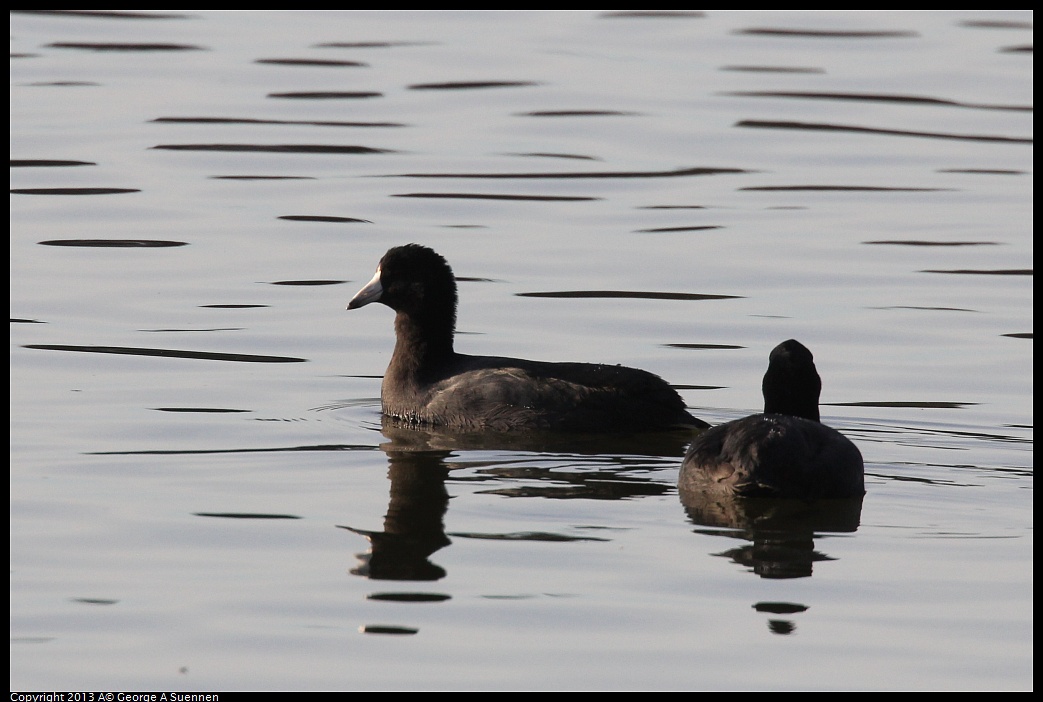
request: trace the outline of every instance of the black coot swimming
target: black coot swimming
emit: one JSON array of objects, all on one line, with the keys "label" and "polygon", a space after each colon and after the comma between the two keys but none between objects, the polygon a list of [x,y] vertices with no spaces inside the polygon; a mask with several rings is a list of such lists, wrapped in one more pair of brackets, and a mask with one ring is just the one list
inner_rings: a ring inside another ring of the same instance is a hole
[{"label": "black coot swimming", "polygon": [[770,354],[768,369],[763,380],[764,412],[714,427],[697,436],[689,448],[680,470],[679,487],[682,491],[715,491],[731,495],[806,498],[839,498],[860,497],[865,493],[863,457],[857,447],[839,432],[821,423],[818,405],[821,383],[810,351],[798,341],[788,340],[778,345]]},{"label": "black coot swimming", "polygon": [[606,432],[639,432],[705,428],[709,425],[688,413],[681,396],[660,377],[645,371],[621,366],[590,363],[553,363],[512,358],[465,355],[454,350],[457,297],[455,278],[446,260],[431,249],[414,243],[389,249],[379,262],[373,279],[355,295],[347,307],[351,310],[377,301],[395,310],[396,345],[383,380],[381,394],[383,414],[411,424],[441,426],[464,430]]}]

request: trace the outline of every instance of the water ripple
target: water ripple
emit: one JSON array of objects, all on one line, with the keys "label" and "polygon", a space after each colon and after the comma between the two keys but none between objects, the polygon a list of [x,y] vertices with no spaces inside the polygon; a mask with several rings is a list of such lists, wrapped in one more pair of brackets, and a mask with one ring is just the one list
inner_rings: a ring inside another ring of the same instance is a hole
[{"label": "water ripple", "polygon": [[308,359],[291,357],[233,353],[207,352],[169,349],[126,347],[54,344],[30,344],[23,347],[31,349],[66,351],[76,352],[182,358],[191,359],[262,363],[289,363],[304,362]]},{"label": "water ripple", "polygon": [[188,242],[165,240],[123,239],[62,239],[60,240],[46,240],[37,243],[42,245],[76,247],[120,248],[160,248],[186,246]]},{"label": "water ripple", "polygon": [[910,38],[921,36],[916,31],[862,30],[831,30],[797,29],[764,27],[762,28],[749,28],[736,30],[732,33],[740,34],[785,37],[843,39]]},{"label": "water ripple", "polygon": [[59,187],[57,188],[14,188],[9,191],[13,194],[48,195],[97,195],[120,194],[142,192],[138,189],[128,188],[102,187]]},{"label": "water ripple", "polygon": [[73,160],[49,159],[10,159],[10,167],[51,167],[88,166],[93,166],[98,165],[94,162]]},{"label": "water ripple", "polygon": [[470,199],[489,200],[559,202],[592,201],[602,199],[597,197],[583,196],[555,196],[511,194],[465,193],[449,193],[420,192],[416,193],[405,193],[391,195],[395,197],[441,199]]},{"label": "water ripple", "polygon": [[993,135],[972,135],[865,127],[861,126],[772,120],[742,120],[733,125],[739,127],[803,130],[810,131],[827,131],[874,134],[886,135],[988,142],[1033,144],[1032,137],[1013,137]]},{"label": "water ripple", "polygon": [[151,120],[151,122],[162,123],[211,124],[259,124],[313,126],[348,127],[404,127],[406,124],[394,122],[329,121],[264,119],[250,118],[201,117],[162,117]]},{"label": "water ripple", "polygon": [[64,48],[102,52],[149,52],[206,50],[205,47],[185,44],[165,43],[135,43],[113,42],[56,42],[46,45],[51,48]]},{"label": "water ripple", "polygon": [[345,154],[365,154],[394,153],[392,150],[355,145],[294,144],[276,144],[272,145],[252,144],[218,143],[208,144],[162,144],[151,147],[151,149],[185,151],[246,152],[284,153]]},{"label": "water ripple", "polygon": [[918,105],[945,106],[979,109],[1032,112],[1034,107],[1030,105],[1009,105],[963,102],[946,99],[922,96],[887,94],[831,92],[799,91],[735,91],[721,94],[733,96],[780,98],[846,101],[876,102]]},{"label": "water ripple", "polygon": [[409,173],[401,174],[397,177],[420,178],[485,179],[572,179],[625,178],[648,178],[679,177],[730,174],[743,174],[752,172],[744,169],[733,168],[693,167],[680,169],[649,171],[603,171],[547,172],[496,173],[492,172],[448,173]]},{"label": "water ripple", "polygon": [[268,513],[249,513],[227,512],[197,512],[192,516],[240,519],[273,520],[297,520],[303,518],[295,515]]},{"label": "water ripple", "polygon": [[277,58],[273,59],[257,59],[254,63],[263,64],[279,65],[290,66],[323,67],[368,67],[367,63],[356,61],[344,60],[310,59]]},{"label": "water ripple", "polygon": [[550,298],[618,298],[641,299],[674,300],[706,300],[739,299],[743,296],[727,295],[644,291],[590,290],[578,290],[572,291],[526,292],[515,294],[521,297]]},{"label": "water ripple", "polygon": [[192,17],[191,15],[148,12],[143,12],[120,10],[10,10],[10,14],[28,14],[84,17],[110,19],[187,19]]},{"label": "water ripple", "polygon": [[320,100],[335,99],[363,99],[383,97],[383,93],[370,91],[291,91],[287,92],[269,93],[266,97],[273,98],[306,99]]},{"label": "water ripple", "polygon": [[528,87],[540,85],[539,83],[528,81],[457,81],[453,82],[425,83],[408,85],[408,89],[415,90],[462,90],[496,88],[507,87]]}]

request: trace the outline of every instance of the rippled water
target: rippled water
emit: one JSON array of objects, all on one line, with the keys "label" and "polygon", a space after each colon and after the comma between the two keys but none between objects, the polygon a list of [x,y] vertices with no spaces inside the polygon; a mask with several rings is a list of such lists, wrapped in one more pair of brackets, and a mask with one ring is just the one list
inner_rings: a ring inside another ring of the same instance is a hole
[{"label": "rippled water", "polygon": [[[11,690],[468,689],[1032,689],[1032,12],[145,12],[20,11],[11,13]],[[388,309],[343,310],[389,245],[423,242],[447,256],[461,282],[459,349],[470,353],[621,363],[655,371],[677,386],[695,415],[716,423],[756,411],[769,349],[789,337],[812,348],[824,380],[823,419],[855,440],[867,460],[867,497],[857,505],[682,504],[675,487],[683,439],[461,436],[382,427],[377,398],[394,337]]]}]

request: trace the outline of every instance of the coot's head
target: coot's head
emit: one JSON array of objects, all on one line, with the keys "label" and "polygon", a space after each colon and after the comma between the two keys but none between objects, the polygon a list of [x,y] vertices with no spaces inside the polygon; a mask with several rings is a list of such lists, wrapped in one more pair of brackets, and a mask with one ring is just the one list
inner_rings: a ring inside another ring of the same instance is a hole
[{"label": "coot's head", "polygon": [[444,317],[448,310],[454,323],[457,298],[455,278],[450,267],[444,258],[431,249],[417,244],[408,244],[389,249],[379,262],[373,279],[357,293],[348,304],[348,309],[355,309],[373,302],[380,302],[398,312],[412,315],[437,314]]},{"label": "coot's head", "polygon": [[821,380],[815,366],[812,353],[798,341],[790,339],[781,343],[773,349],[769,357],[769,366],[762,383],[762,389],[765,401],[764,413],[769,414],[783,414],[801,417],[815,421],[821,421],[818,406],[821,387]]}]

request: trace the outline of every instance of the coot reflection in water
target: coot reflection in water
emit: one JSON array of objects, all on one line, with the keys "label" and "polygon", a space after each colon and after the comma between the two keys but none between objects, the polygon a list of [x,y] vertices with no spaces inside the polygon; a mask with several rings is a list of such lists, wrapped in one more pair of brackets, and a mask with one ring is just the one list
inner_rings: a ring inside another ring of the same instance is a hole
[{"label": "coot reflection in water", "polygon": [[403,452],[389,451],[390,498],[383,531],[369,531],[347,526],[340,527],[366,537],[371,547],[368,553],[358,555],[360,563],[351,573],[377,580],[401,580],[424,581],[438,580],[445,576],[445,570],[429,561],[429,557],[438,550],[451,543],[444,530],[444,518],[448,505],[448,495],[444,483],[449,470],[445,463],[448,452]]},{"label": "coot reflection in water", "polygon": [[[390,499],[381,531],[340,526],[369,540],[371,550],[358,556],[360,563],[351,573],[376,580],[430,581],[444,578],[446,571],[429,560],[434,553],[451,544],[450,536],[487,539],[568,540],[590,540],[561,534],[526,532],[506,534],[446,534],[444,521],[450,499],[446,486],[453,470],[476,471],[493,485],[482,492],[512,497],[536,497],[598,499],[614,500],[671,493],[673,486],[647,475],[647,465],[675,465],[690,438],[686,432],[638,432],[630,434],[575,434],[549,431],[519,432],[460,431],[438,426],[420,426],[384,415],[380,432],[389,440],[380,446],[387,456]],[[546,466],[585,460],[596,465],[597,470],[561,471]],[[504,452],[509,458],[483,456],[476,460],[467,460],[469,452]],[[519,453],[539,458],[530,464]]]},{"label": "coot reflection in water", "polygon": [[680,499],[691,522],[698,526],[696,532],[749,542],[715,554],[746,567],[759,577],[776,579],[811,577],[814,563],[833,559],[815,548],[815,539],[829,533],[853,533],[859,528],[863,497],[811,500],[747,497],[696,490],[680,490]]}]

